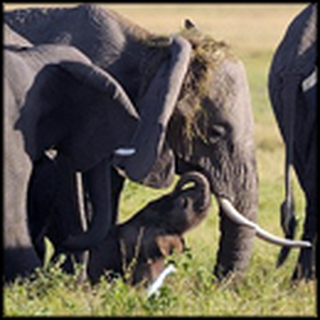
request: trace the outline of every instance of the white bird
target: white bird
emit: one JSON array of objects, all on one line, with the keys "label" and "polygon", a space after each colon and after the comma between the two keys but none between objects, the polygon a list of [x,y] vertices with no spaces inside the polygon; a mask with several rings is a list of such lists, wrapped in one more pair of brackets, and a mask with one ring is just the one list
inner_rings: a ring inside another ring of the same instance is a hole
[{"label": "white bird", "polygon": [[169,264],[159,275],[157,279],[149,286],[148,293],[148,298],[152,296],[153,294],[158,293],[159,288],[162,286],[165,279],[169,274],[176,271],[176,268],[171,264]]}]

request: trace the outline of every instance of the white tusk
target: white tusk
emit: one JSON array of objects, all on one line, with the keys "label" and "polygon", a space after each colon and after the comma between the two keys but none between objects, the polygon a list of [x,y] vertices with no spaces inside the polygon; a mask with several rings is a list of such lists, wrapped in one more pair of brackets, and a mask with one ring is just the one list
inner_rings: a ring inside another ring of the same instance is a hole
[{"label": "white tusk", "polygon": [[53,160],[57,157],[58,151],[54,149],[47,149],[49,150],[45,150],[45,155],[52,160]]},{"label": "white tusk", "polygon": [[255,223],[251,221],[246,218],[236,210],[229,200],[226,199],[219,196],[218,201],[221,207],[226,214],[233,222],[255,229],[257,236],[264,240],[274,244],[282,246],[297,247],[310,247],[313,245],[307,241],[298,241],[287,239],[277,237],[264,230]]},{"label": "white tusk", "polygon": [[153,294],[157,293],[159,288],[161,287],[166,277],[171,273],[176,271],[176,268],[171,264],[169,264],[160,274],[156,280],[151,284],[148,290],[148,298],[152,296]]},{"label": "white tusk", "polygon": [[114,153],[119,156],[130,156],[132,155],[137,151],[133,148],[119,148],[115,150]]}]

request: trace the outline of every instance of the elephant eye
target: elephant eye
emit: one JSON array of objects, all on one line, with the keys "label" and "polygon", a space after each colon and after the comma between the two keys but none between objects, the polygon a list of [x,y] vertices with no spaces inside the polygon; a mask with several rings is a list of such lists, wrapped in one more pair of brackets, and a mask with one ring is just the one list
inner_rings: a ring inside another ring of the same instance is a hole
[{"label": "elephant eye", "polygon": [[211,142],[215,142],[217,139],[221,139],[225,134],[226,133],[226,129],[221,125],[216,125],[209,127],[207,132],[208,134],[208,138],[209,138]]},{"label": "elephant eye", "polygon": [[209,130],[209,135],[212,136],[222,136],[225,132],[225,128],[223,126],[219,125],[214,125],[216,126],[212,126]]}]

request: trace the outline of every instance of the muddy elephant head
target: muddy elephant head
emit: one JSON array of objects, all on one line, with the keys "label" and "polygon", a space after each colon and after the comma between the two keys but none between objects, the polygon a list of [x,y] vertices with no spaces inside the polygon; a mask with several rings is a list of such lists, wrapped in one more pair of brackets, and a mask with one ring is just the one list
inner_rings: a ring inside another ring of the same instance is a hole
[{"label": "muddy elephant head", "polygon": [[164,268],[166,257],[174,252],[181,253],[184,249],[184,242],[183,235],[189,230],[197,226],[206,216],[211,204],[211,196],[209,183],[203,175],[197,172],[190,172],[182,176],[182,177],[172,192],[161,197],[149,203],[137,213],[132,216],[129,220],[114,227],[104,242],[90,252],[88,268],[88,275],[92,282],[98,281],[101,275],[111,273],[121,274],[131,284],[154,281]]}]

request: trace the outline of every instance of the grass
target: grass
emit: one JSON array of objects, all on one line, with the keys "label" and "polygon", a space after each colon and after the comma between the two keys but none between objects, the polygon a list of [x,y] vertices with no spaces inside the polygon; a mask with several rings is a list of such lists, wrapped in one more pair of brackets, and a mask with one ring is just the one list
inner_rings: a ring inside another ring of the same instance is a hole
[{"label": "grass", "polygon": [[[278,269],[274,268],[279,248],[256,239],[250,266],[243,282],[234,287],[229,287],[227,282],[219,286],[213,285],[211,272],[215,261],[219,235],[217,210],[215,203],[208,217],[201,225],[186,235],[186,240],[190,250],[184,254],[170,258],[177,264],[177,272],[169,276],[158,297],[147,299],[145,288],[141,287],[133,288],[126,286],[120,279],[112,283],[103,282],[92,288],[87,283],[79,284],[75,276],[70,276],[60,273],[57,264],[40,271],[36,281],[17,281],[13,284],[4,288],[4,316],[60,315],[129,316],[168,316],[172,315],[215,316],[317,316],[316,295],[316,282],[304,283],[294,287],[288,285],[298,253],[297,249],[292,251],[285,266]],[[283,178],[284,148],[268,101],[267,84],[267,76],[273,52],[282,37],[289,22],[305,5],[301,4],[217,5],[210,4],[192,5],[165,4],[149,5],[111,4],[107,5],[152,31],[160,33],[168,33],[180,30],[184,18],[189,17],[203,30],[219,40],[225,39],[245,63],[252,97],[252,104],[255,120],[255,136],[257,148],[259,179],[259,223],[267,230],[278,235],[282,234],[279,222],[279,205],[283,198]],[[147,188],[127,181],[121,200],[121,220],[126,219],[152,199],[168,191]],[[303,219],[304,199],[296,179],[294,179],[294,190],[299,218]],[[8,4],[5,9],[13,8]]]},{"label": "grass", "polygon": [[26,281],[21,284],[16,283],[6,289],[6,293],[4,297],[5,315],[18,316],[54,316],[147,316],[170,316],[189,315],[204,316],[208,315],[221,316],[239,315],[244,316],[264,316],[277,315],[296,316],[315,315],[315,299],[316,289],[313,283],[290,287],[288,281],[287,271],[272,268],[273,261],[266,261],[265,255],[257,254],[253,256],[251,267],[244,281],[236,287],[229,288],[227,283],[217,286],[212,284],[211,266],[206,255],[197,254],[201,246],[192,245],[196,250],[174,257],[178,272],[169,276],[159,295],[148,299],[144,287],[132,288],[124,284],[120,279],[111,284],[104,281],[92,288],[87,284],[78,284],[76,278],[61,273],[55,265],[47,270],[39,272],[38,279],[34,282]]}]

